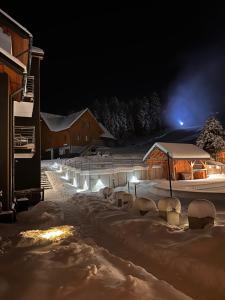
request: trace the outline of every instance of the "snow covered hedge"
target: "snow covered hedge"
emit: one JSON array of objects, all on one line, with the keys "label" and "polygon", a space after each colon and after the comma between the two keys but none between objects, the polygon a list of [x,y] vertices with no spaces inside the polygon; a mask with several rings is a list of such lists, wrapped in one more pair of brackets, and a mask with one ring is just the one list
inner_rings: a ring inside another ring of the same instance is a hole
[{"label": "snow covered hedge", "polygon": [[208,200],[202,199],[198,199],[200,200],[195,200],[190,203],[188,207],[188,217],[197,218],[203,218],[210,217],[214,219],[215,219],[216,215],[216,210],[214,204]]},{"label": "snow covered hedge", "polygon": [[150,211],[152,212],[156,212],[157,211],[157,207],[155,203],[152,199],[142,198],[136,198],[134,204],[134,208],[140,211],[142,215],[143,214],[146,213]]},{"label": "snow covered hedge", "polygon": [[174,197],[167,197],[160,199],[158,203],[158,207],[159,211],[165,212],[174,211],[178,213],[181,213],[181,204],[179,199]]}]

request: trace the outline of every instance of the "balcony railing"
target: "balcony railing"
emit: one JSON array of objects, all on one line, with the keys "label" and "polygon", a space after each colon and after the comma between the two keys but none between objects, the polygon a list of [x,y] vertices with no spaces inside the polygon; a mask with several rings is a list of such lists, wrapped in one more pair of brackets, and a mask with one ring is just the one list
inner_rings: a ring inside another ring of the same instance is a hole
[{"label": "balcony railing", "polygon": [[34,76],[27,76],[26,81],[23,97],[23,101],[28,101],[32,102],[34,97]]},{"label": "balcony railing", "polygon": [[35,151],[35,127],[33,126],[15,126],[14,137],[14,149],[16,154],[31,154],[33,155]]}]

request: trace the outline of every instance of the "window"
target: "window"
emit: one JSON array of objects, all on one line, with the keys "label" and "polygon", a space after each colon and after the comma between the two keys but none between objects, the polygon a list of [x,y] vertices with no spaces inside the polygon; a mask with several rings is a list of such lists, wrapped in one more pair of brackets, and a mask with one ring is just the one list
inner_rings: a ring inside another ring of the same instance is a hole
[{"label": "window", "polygon": [[85,141],[88,141],[88,136],[86,134],[85,139]]},{"label": "window", "polygon": [[77,135],[77,141],[81,140],[80,139],[80,135]]}]

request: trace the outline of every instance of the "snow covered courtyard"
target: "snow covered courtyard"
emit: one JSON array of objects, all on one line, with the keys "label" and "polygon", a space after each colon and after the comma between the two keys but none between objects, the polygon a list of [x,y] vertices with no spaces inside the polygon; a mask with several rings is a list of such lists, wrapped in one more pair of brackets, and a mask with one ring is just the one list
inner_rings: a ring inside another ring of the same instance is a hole
[{"label": "snow covered courtyard", "polygon": [[[120,208],[114,205],[99,192],[92,193],[86,192],[74,194],[75,189],[59,176],[58,172],[50,171],[47,174],[53,188],[45,191],[45,201],[40,203],[28,211],[18,214],[18,222],[14,224],[0,224],[0,299],[16,299],[20,300],[37,299],[101,299],[196,299],[219,300],[225,298],[225,222],[224,211],[220,210],[217,214],[216,227],[200,230],[188,230],[186,211],[182,211],[182,221],[180,226],[170,226],[153,211],[142,216],[135,208],[124,207]],[[139,195],[152,198],[157,202],[158,198],[151,193],[152,186],[148,181],[137,186]],[[133,194],[135,187],[130,187]],[[122,190],[128,187],[115,189]]]}]

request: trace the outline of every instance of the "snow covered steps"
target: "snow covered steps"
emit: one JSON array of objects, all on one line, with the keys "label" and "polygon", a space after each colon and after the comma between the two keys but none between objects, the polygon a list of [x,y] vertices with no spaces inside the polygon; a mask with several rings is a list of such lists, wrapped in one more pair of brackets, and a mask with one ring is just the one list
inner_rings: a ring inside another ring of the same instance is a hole
[{"label": "snow covered steps", "polygon": [[52,189],[52,186],[49,180],[48,179],[47,175],[46,175],[45,171],[42,171],[41,174],[41,188],[48,189]]}]

